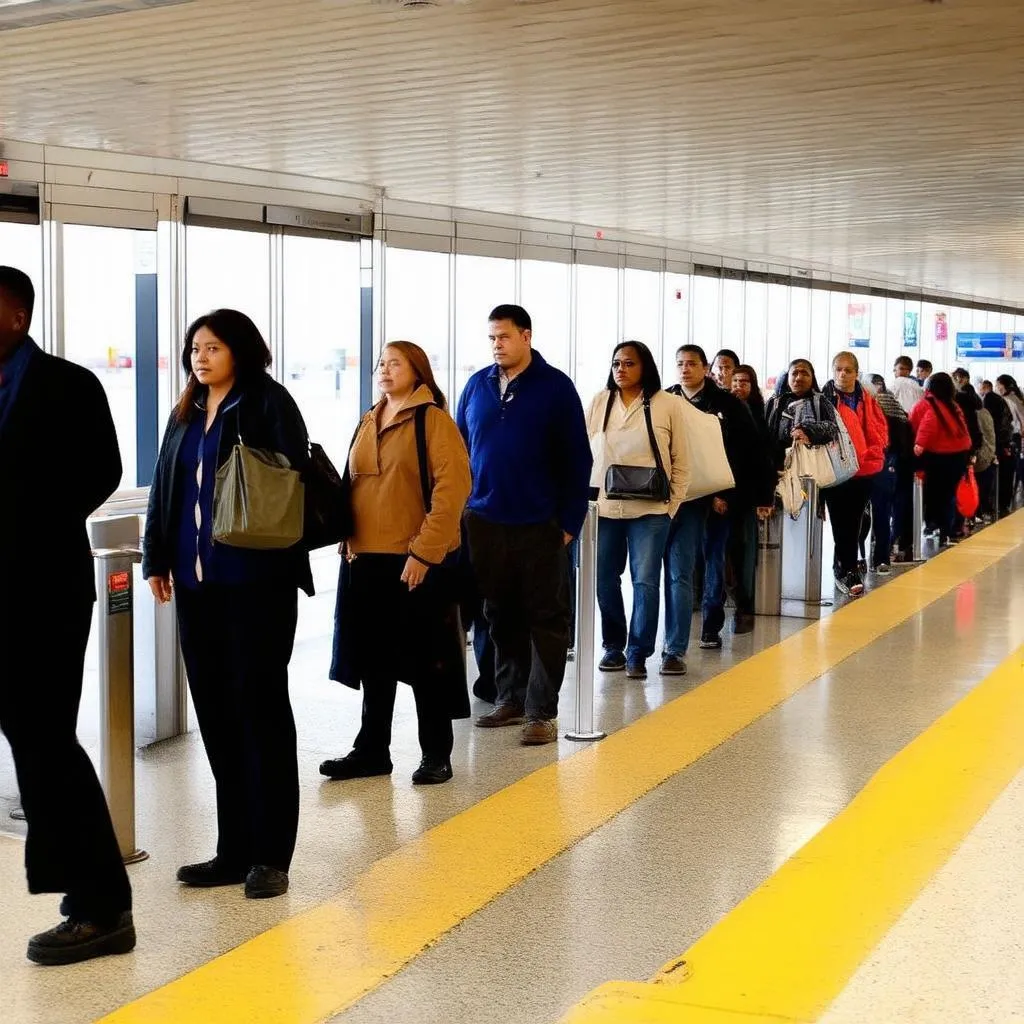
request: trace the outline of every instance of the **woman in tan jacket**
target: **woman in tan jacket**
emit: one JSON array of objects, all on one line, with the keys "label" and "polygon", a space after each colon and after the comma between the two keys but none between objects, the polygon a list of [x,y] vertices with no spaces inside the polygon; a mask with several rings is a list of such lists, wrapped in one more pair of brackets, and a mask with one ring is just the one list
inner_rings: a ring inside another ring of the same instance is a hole
[{"label": "woman in tan jacket", "polygon": [[459,547],[462,512],[472,489],[468,453],[421,347],[400,340],[384,346],[378,376],[382,399],[361,421],[352,443],[347,468],[351,484],[352,534],[343,547],[336,616],[332,679],[363,690],[362,725],[349,755],[322,763],[320,773],[336,780],[391,774],[391,727],[398,680],[411,684],[416,702],[422,762],[413,776],[413,784],[437,784],[451,780],[452,718],[470,717],[465,671],[465,646],[459,618],[454,556]]}]

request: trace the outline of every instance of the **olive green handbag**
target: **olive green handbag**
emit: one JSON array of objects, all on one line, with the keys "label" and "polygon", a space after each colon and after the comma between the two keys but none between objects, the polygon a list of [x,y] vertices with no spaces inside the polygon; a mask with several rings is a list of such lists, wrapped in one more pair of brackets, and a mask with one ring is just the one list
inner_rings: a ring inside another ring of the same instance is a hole
[{"label": "olive green handbag", "polygon": [[300,474],[283,454],[245,446],[240,436],[228,459],[216,472],[212,534],[215,541],[229,546],[250,549],[287,549],[302,540],[304,521],[304,485]]}]

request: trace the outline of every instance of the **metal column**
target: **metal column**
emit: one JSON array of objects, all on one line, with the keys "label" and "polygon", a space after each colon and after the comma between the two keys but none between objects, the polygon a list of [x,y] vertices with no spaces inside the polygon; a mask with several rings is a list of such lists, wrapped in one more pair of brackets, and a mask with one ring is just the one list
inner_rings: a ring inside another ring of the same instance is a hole
[{"label": "metal column", "polygon": [[912,522],[912,548],[911,557],[913,562],[924,562],[924,479],[922,473],[915,473],[913,487]]},{"label": "metal column", "polygon": [[121,853],[127,864],[146,859],[149,855],[136,847],[135,831],[134,617],[133,613],[134,567],[141,557],[139,545],[139,520],[136,515],[92,521],[90,525],[95,563],[98,600],[97,619],[100,679],[100,775]]},{"label": "metal column", "polygon": [[768,519],[758,519],[758,539],[754,602],[754,610],[757,615],[776,616],[781,615],[783,558],[783,522],[784,514],[780,511],[776,511]]},{"label": "metal column", "polygon": [[567,739],[579,741],[593,741],[602,739],[607,734],[594,728],[595,624],[598,505],[591,501],[577,549],[577,593],[574,728],[565,735]]},{"label": "metal column", "polygon": [[[822,544],[823,523],[817,514],[818,498],[818,488],[813,478],[805,477],[801,480],[808,499],[797,520],[783,516],[783,550],[787,553],[782,569],[782,600],[804,606],[804,615],[812,609],[816,610],[831,603],[822,599]],[[801,617],[798,611],[795,617]]]}]

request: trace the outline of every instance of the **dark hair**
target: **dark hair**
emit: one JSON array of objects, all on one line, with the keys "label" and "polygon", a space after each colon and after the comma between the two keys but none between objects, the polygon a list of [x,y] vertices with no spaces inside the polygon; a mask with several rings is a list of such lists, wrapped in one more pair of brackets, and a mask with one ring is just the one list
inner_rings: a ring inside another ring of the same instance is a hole
[{"label": "dark hair", "polygon": [[912,359],[909,357],[904,355],[897,358],[894,363],[894,367],[901,367],[909,371],[913,370],[914,366]]},{"label": "dark hair", "polygon": [[763,417],[765,410],[765,404],[763,394],[761,393],[759,381],[756,370],[750,364],[739,364],[734,371],[734,377],[740,375],[746,376],[750,379],[751,387],[750,397],[747,401],[748,405],[753,406]]},{"label": "dark hair", "polygon": [[820,392],[820,387],[817,380],[815,370],[812,363],[807,358],[798,358],[791,361],[787,368],[786,372],[777,380],[775,392],[776,396],[781,396],[792,392],[789,383],[789,375],[793,368],[799,365],[804,365],[809,369],[812,377],[811,388],[812,393]]},{"label": "dark hair", "polygon": [[834,356],[831,364],[834,372],[837,363],[840,359],[845,357],[851,359],[854,365],[855,372],[860,373],[859,361],[856,355],[850,351],[845,350],[838,353]]},{"label": "dark hair", "polygon": [[416,387],[426,385],[433,395],[435,403],[443,410],[448,410],[447,401],[445,395],[436,382],[428,355],[420,346],[412,342],[403,340],[387,341],[382,348],[393,348],[399,351],[410,364],[416,376]]},{"label": "dark hair", "polygon": [[272,362],[271,352],[259,330],[251,319],[242,312],[232,309],[218,309],[196,319],[186,331],[182,353],[182,365],[187,375],[187,382],[176,406],[176,416],[181,423],[191,418],[200,384],[192,371],[191,359],[194,340],[199,331],[206,328],[231,351],[235,364],[235,380],[243,387],[265,374]]},{"label": "dark hair", "polygon": [[709,366],[706,354],[703,348],[694,344],[684,344],[677,349],[676,355],[677,359],[683,353],[693,354],[697,355],[704,367]]},{"label": "dark hair", "polygon": [[931,373],[933,369],[933,366],[931,362],[925,359],[920,359],[917,364],[917,368]]},{"label": "dark hair", "polygon": [[951,376],[954,378],[963,377],[969,379],[969,373],[964,367],[958,367],[952,371]]},{"label": "dark hair", "polygon": [[887,390],[884,377],[879,374],[871,374],[871,384],[878,389],[879,393],[887,393]]},{"label": "dark hair", "polygon": [[957,392],[956,401],[963,407],[969,408],[975,412],[983,408],[983,403],[972,384],[968,382]]},{"label": "dark hair", "polygon": [[722,357],[731,359],[737,368],[740,364],[740,359],[738,355],[733,349],[723,348],[716,353],[713,362]]},{"label": "dark hair", "polygon": [[19,269],[9,266],[0,266],[0,289],[11,299],[24,310],[27,316],[28,323],[31,323],[34,310],[35,298],[35,289],[29,276]]},{"label": "dark hair", "polygon": [[926,383],[926,390],[937,400],[952,410],[956,409],[954,405],[956,390],[950,375],[944,372],[940,372],[931,375]]},{"label": "dark hair", "polygon": [[532,320],[528,312],[521,306],[513,304],[502,304],[495,307],[491,312],[488,319],[491,322],[505,320],[509,320],[521,331],[532,330]]},{"label": "dark hair", "polygon": [[986,385],[989,389],[993,389],[993,385],[991,381],[986,379],[981,382],[981,387],[986,387]]},{"label": "dark hair", "polygon": [[[612,357],[613,361],[619,352],[626,348],[632,348],[637,352],[642,367],[641,386],[644,396],[649,399],[655,394],[662,389],[661,377],[652,353],[648,346],[642,342],[634,340],[627,340],[618,344],[614,349]],[[620,390],[614,379],[614,372],[610,371],[606,387],[609,392],[616,392]]]},{"label": "dark hair", "polygon": [[1009,392],[1024,400],[1024,396],[1021,391],[1014,377],[1007,374],[997,376],[996,382],[1001,385]]}]

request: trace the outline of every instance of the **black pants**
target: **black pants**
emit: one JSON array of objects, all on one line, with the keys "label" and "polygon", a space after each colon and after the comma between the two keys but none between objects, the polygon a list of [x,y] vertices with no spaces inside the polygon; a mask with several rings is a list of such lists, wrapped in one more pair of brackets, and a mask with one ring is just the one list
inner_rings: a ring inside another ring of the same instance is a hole
[{"label": "black pants", "polygon": [[873,476],[853,478],[840,485],[824,490],[824,498],[832,528],[835,550],[833,566],[836,579],[841,579],[857,570],[859,540],[862,520],[865,514],[874,480]]},{"label": "black pants", "polygon": [[218,828],[217,857],[239,868],[264,865],[287,871],[294,851],[299,817],[299,789],[295,725],[288,690],[288,672],[297,622],[297,589],[291,584],[224,586],[206,584],[195,590],[178,587],[177,600],[181,644],[197,719],[216,785]]},{"label": "black pants", "polygon": [[[393,679],[370,678],[364,679],[361,727],[353,745],[360,758],[378,765],[390,765],[390,750],[392,723],[398,683]],[[435,762],[448,762],[453,746],[453,732],[451,716],[442,702],[426,686],[412,686],[417,712],[419,742],[423,758]]]},{"label": "black pants", "polygon": [[[45,639],[36,645],[27,639],[37,631],[26,616],[5,609],[0,621],[0,727],[10,743],[28,831],[25,855],[29,891],[33,893],[66,893],[68,909],[74,917],[101,923],[111,922],[132,906],[131,890],[100,783],[90,759],[76,739],[77,719],[82,689],[85,652],[90,630],[93,601],[55,602],[56,591],[46,596],[47,622]],[[28,602],[34,614],[38,610],[34,602]]]},{"label": "black pants", "polygon": [[979,510],[979,515],[995,517],[997,513],[998,467],[997,463],[992,463],[984,470],[976,473],[980,499]]},{"label": "black pants", "polygon": [[938,527],[941,542],[946,541],[952,534],[956,514],[955,497],[957,486],[965,474],[968,462],[968,453],[942,454],[925,453],[921,460],[925,475],[924,484],[924,512],[926,521]]},{"label": "black pants", "polygon": [[998,503],[1000,516],[1007,516],[1012,510],[1016,478],[1016,456],[1012,448],[1004,453],[1000,453],[998,469]]},{"label": "black pants", "polygon": [[495,650],[495,678],[498,705],[522,706],[529,719],[552,719],[557,716],[559,691],[563,682],[569,642],[570,608],[569,604],[567,554],[561,530],[557,523],[522,526],[502,526],[471,514],[465,517],[471,558]]}]

